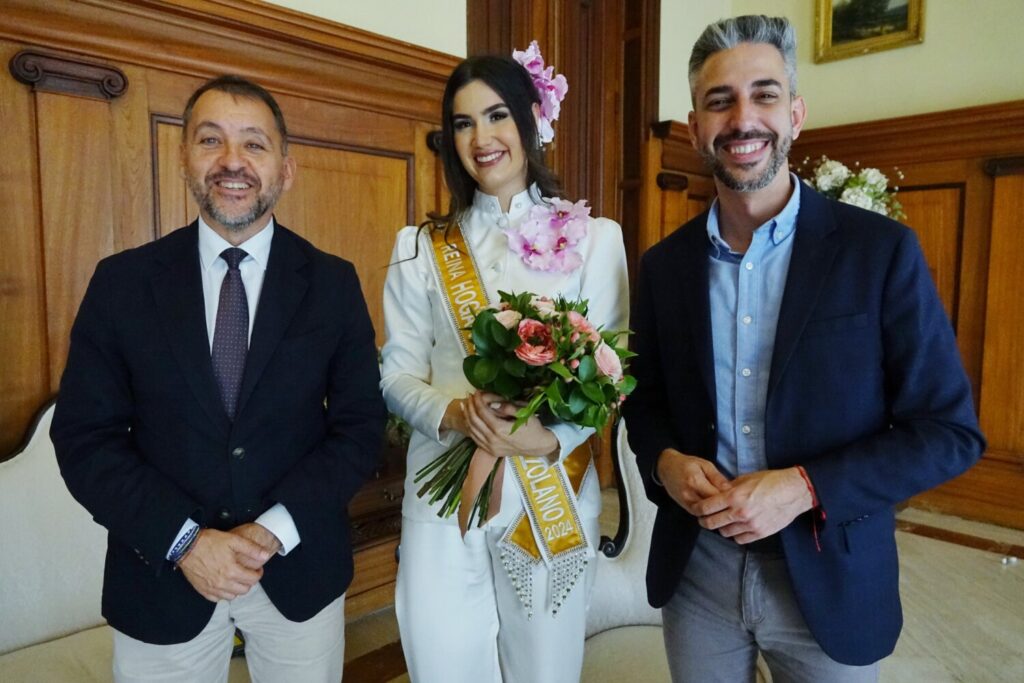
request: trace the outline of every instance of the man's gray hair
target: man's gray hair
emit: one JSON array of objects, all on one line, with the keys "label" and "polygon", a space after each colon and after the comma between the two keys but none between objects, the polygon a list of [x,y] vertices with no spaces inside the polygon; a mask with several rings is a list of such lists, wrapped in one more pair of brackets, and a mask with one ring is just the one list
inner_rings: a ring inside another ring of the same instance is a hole
[{"label": "man's gray hair", "polygon": [[760,43],[772,45],[780,52],[784,62],[791,95],[795,95],[797,91],[796,60],[796,40],[795,31],[786,17],[770,17],[763,15],[748,15],[721,20],[708,26],[703,32],[694,45],[689,62],[689,81],[691,92],[691,98],[695,97],[696,76],[706,61],[717,52],[734,48],[741,43]]}]

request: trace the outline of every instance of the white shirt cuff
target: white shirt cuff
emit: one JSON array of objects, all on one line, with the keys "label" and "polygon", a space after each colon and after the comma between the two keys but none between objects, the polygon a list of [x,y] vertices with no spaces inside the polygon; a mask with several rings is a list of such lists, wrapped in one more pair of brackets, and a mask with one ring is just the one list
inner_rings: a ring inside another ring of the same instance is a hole
[{"label": "white shirt cuff", "polygon": [[300,537],[292,516],[282,504],[277,503],[258,517],[255,522],[265,528],[277,537],[282,546],[278,553],[282,556],[286,555],[300,543]]},{"label": "white shirt cuff", "polygon": [[193,527],[198,527],[198,524],[189,517],[182,526],[168,550],[164,558],[170,561],[173,550],[184,536],[191,531]]}]

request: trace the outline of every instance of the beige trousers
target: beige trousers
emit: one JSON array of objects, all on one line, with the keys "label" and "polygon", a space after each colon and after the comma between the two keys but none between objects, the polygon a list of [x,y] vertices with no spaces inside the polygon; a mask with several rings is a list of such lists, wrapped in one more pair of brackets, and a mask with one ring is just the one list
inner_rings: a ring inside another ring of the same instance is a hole
[{"label": "beige trousers", "polygon": [[113,672],[116,683],[174,682],[179,683],[223,683],[227,681],[234,631],[237,626],[246,638],[245,654],[249,673],[254,683],[338,683],[342,677],[344,654],[344,595],[331,603],[312,618],[304,622],[288,621],[273,605],[260,585],[256,584],[250,592],[233,600],[218,602],[210,621],[196,637],[184,643],[168,645],[154,645],[137,640],[115,630]]}]

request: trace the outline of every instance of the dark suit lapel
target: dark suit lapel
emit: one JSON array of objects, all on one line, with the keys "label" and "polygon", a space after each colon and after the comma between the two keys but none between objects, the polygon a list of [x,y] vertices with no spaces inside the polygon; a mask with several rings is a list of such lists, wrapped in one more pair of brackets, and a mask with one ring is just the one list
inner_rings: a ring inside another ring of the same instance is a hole
[{"label": "dark suit lapel", "polygon": [[167,242],[166,247],[156,258],[164,266],[152,279],[153,293],[165,335],[182,373],[199,403],[217,426],[227,433],[230,426],[213,373],[208,334],[205,317],[205,305],[199,261],[197,222],[181,230],[178,238]]},{"label": "dark suit lapel", "polygon": [[769,397],[785,371],[800,336],[818,300],[823,284],[831,269],[839,244],[835,229],[835,220],[827,199],[803,184],[792,254],[778,320],[768,388]]},{"label": "dark suit lapel", "polygon": [[701,375],[713,405],[716,400],[713,348],[710,311],[709,290],[708,239],[706,230],[707,216],[706,212],[692,221],[686,229],[679,258],[682,277],[675,280],[680,288],[678,295],[686,307],[689,314],[684,318],[688,322]]},{"label": "dark suit lapel", "polygon": [[238,416],[242,415],[248,400],[304,297],[309,284],[307,279],[299,271],[307,262],[307,258],[299,248],[294,235],[280,224],[276,224],[266,272],[255,317],[238,404]]}]

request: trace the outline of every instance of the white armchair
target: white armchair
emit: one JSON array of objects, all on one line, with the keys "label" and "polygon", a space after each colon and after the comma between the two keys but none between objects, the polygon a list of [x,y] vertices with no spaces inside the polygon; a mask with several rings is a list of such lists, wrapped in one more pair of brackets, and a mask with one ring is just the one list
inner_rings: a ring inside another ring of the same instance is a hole
[{"label": "white armchair", "polygon": [[619,531],[614,539],[604,538],[597,556],[598,569],[587,619],[587,640],[582,679],[583,683],[618,682],[629,680],[653,683],[670,680],[663,642],[661,613],[649,605],[646,596],[645,574],[656,507],[646,498],[634,455],[628,446],[625,422],[621,420],[614,431],[615,458],[620,506]]}]

